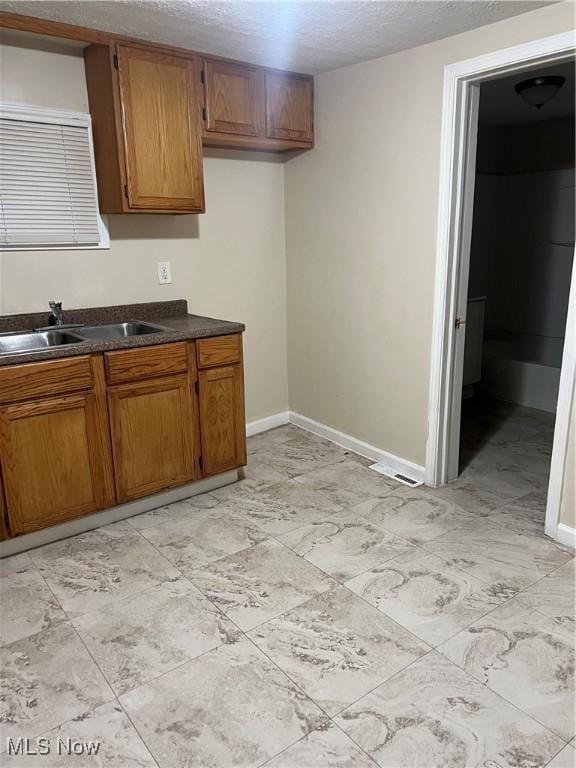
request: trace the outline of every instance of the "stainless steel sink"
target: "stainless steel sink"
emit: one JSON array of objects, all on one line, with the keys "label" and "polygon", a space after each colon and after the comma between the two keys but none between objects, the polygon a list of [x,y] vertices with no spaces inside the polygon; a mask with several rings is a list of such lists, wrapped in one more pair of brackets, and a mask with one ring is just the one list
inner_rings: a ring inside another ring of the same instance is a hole
[{"label": "stainless steel sink", "polygon": [[64,345],[79,343],[83,342],[83,338],[69,331],[47,330],[43,331],[35,331],[15,333],[8,333],[0,334],[0,354],[11,354],[23,352],[38,351]]},{"label": "stainless steel sink", "polygon": [[114,340],[149,334],[159,333],[166,330],[164,327],[149,323],[137,321],[129,321],[121,323],[107,324],[79,328],[76,333],[84,339],[89,340]]}]

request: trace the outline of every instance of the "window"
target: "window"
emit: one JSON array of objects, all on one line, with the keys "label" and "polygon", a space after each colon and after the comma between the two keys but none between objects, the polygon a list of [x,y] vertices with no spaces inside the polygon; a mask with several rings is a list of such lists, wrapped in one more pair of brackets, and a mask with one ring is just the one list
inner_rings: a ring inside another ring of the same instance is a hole
[{"label": "window", "polygon": [[108,233],[99,213],[92,141],[90,115],[81,113],[49,110],[21,105],[0,104],[0,250],[25,250],[109,247]]}]

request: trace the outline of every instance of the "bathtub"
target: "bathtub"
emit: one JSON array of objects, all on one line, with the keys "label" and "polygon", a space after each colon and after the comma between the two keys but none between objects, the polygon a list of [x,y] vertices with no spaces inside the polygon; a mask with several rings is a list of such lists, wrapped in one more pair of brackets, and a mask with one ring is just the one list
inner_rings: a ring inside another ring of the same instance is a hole
[{"label": "bathtub", "polygon": [[493,397],[526,406],[555,413],[558,395],[562,357],[563,339],[511,334],[504,338],[485,340],[483,345],[481,389]]}]

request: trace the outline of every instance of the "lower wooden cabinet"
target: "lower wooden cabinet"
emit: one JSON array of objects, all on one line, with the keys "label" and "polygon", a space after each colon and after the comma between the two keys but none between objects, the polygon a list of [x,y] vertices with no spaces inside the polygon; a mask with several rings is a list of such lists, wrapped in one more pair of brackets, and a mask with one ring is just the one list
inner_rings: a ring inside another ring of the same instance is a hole
[{"label": "lower wooden cabinet", "polygon": [[11,405],[2,409],[0,420],[0,441],[3,477],[11,534],[17,534],[29,532],[101,509],[115,502],[108,434],[94,392],[89,392]]},{"label": "lower wooden cabinet", "polygon": [[7,512],[6,508],[4,492],[1,471],[1,466],[0,469],[0,542],[8,537]]},{"label": "lower wooden cabinet", "polygon": [[246,462],[244,396],[241,335],[230,335],[187,342],[151,346],[65,360],[0,367],[0,538],[27,533],[166,489],[243,466]]},{"label": "lower wooden cabinet", "polygon": [[194,459],[194,442],[193,413],[189,377],[185,374],[115,386],[108,393],[117,496],[120,503],[196,479],[196,467]]},{"label": "lower wooden cabinet", "polygon": [[243,376],[242,368],[240,364],[223,367],[211,368],[199,371],[199,403],[202,449],[203,469],[204,475],[212,475],[242,466],[246,463],[246,453]]}]

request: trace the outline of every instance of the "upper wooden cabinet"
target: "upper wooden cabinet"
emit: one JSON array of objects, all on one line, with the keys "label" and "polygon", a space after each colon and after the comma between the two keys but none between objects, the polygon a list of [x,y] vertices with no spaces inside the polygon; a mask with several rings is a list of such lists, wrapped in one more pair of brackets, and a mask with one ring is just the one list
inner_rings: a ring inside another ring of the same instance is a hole
[{"label": "upper wooden cabinet", "polygon": [[222,59],[202,58],[144,44],[113,43],[109,45],[91,44],[84,52],[87,86],[92,124],[100,209],[102,213],[196,213],[204,211],[202,144],[207,146],[280,151],[311,148],[313,144],[313,80],[311,76],[286,73]]},{"label": "upper wooden cabinet", "polygon": [[205,133],[220,133],[254,137],[260,135],[263,120],[262,73],[255,67],[215,60],[204,60],[202,77],[205,97]]},{"label": "upper wooden cabinet", "polygon": [[310,77],[288,74],[267,72],[265,76],[266,98],[266,134],[267,138],[304,142],[313,142],[313,126],[312,81]]},{"label": "upper wooden cabinet", "polygon": [[194,61],[190,58],[169,55],[142,47],[119,44],[115,46],[90,46],[84,51],[89,101],[92,118],[100,203],[102,213],[147,212],[189,213],[204,211],[204,199],[200,127]]},{"label": "upper wooden cabinet", "polygon": [[313,146],[313,80],[311,76],[279,72],[243,64],[205,58],[201,64],[200,78],[202,82],[201,105],[204,118],[202,138],[204,146],[212,146],[279,151],[309,148]]},{"label": "upper wooden cabinet", "polygon": [[162,208],[199,211],[204,209],[201,146],[195,111],[196,103],[193,67],[189,60],[124,46],[117,46],[120,94],[123,118],[129,206],[136,208]]}]

